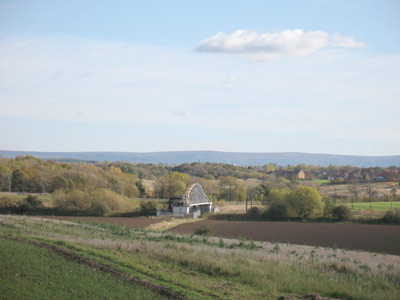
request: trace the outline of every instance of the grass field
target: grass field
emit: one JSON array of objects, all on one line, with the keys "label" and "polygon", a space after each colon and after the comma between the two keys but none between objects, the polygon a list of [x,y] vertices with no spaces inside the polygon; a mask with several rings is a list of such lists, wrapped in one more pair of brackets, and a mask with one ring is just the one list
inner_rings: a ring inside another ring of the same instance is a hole
[{"label": "grass field", "polygon": [[[376,194],[376,197],[387,197],[392,194],[393,187],[396,191],[396,195],[400,195],[400,188],[398,183],[388,182],[381,182],[379,183],[374,183],[370,184],[366,183],[361,183],[357,185],[358,191],[358,198],[364,198],[368,197],[367,189],[370,185]],[[350,190],[352,184],[323,184],[318,186],[318,190],[322,196],[327,196],[335,198],[339,197],[344,199],[346,198],[350,199],[354,196]]]},{"label": "grass field", "polygon": [[329,184],[330,182],[330,180],[324,179],[312,179],[314,180],[309,180],[314,184],[318,185]]},{"label": "grass field", "polygon": [[77,263],[63,258],[47,249],[45,249],[19,242],[0,238],[0,262],[1,270],[0,283],[0,299],[150,299],[167,299],[156,294],[141,286],[126,282],[111,275],[92,268],[86,265]]},{"label": "grass field", "polygon": [[393,208],[399,208],[400,210],[400,201],[395,201],[391,202],[361,202],[347,203],[345,204],[352,208],[358,210],[367,210],[372,209],[380,211],[385,211],[389,210]]},{"label": "grass field", "polygon": [[[202,236],[177,234],[122,227],[100,223],[90,223],[53,220],[30,217],[0,215],[0,234],[26,238],[58,247],[83,256],[98,263],[138,279],[147,281],[181,295],[188,299],[276,299],[280,296],[315,292],[323,296],[344,299],[400,299],[400,257],[396,256],[336,249],[263,242],[258,242]],[[26,265],[31,253],[16,256],[16,265]],[[45,274],[57,270],[56,266],[49,269],[42,263],[35,266]],[[15,284],[13,276],[20,271],[11,271],[1,279]],[[70,283],[61,280],[56,282],[62,289]],[[42,280],[43,285],[53,279],[49,276]],[[1,269],[8,263],[2,261]]]}]

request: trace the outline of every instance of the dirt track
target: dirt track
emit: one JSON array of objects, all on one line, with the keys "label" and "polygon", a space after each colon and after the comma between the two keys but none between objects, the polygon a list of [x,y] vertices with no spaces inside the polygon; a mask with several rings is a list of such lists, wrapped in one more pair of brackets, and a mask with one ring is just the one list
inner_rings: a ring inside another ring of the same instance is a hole
[{"label": "dirt track", "polygon": [[120,226],[131,227],[136,227],[143,228],[155,223],[158,223],[162,221],[162,219],[150,218],[142,217],[138,218],[126,217],[90,217],[68,216],[39,216],[37,217],[52,219],[63,220],[67,220],[71,221],[73,220],[78,221],[95,222],[112,224]]},{"label": "dirt track", "polygon": [[243,237],[249,240],[268,241],[272,241],[304,245],[327,247],[334,247],[400,255],[400,226],[388,225],[346,224],[312,223],[284,222],[232,221],[205,220],[200,222],[183,224],[175,227],[170,230],[181,233],[194,233],[195,229],[201,226],[206,226],[217,236],[232,238],[236,238]]}]

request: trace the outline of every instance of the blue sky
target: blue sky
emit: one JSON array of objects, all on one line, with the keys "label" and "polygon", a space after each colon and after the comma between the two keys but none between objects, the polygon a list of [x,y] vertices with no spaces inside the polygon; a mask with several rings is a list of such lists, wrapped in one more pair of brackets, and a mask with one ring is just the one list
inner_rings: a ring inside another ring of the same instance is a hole
[{"label": "blue sky", "polygon": [[314,0],[310,1],[214,1],[113,1],[0,1],[0,150],[72,151],[127,151],[210,150],[256,152],[300,152],[367,155],[400,155],[400,1],[350,1]]}]

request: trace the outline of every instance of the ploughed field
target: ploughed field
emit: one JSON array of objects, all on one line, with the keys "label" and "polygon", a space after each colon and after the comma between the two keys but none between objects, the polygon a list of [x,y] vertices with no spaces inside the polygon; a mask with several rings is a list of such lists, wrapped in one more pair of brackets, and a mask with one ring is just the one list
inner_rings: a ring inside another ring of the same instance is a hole
[{"label": "ploughed field", "polygon": [[121,226],[126,227],[131,227],[144,228],[150,225],[164,221],[159,218],[150,218],[142,217],[138,218],[126,217],[98,217],[84,216],[86,217],[80,216],[37,216],[39,217],[49,219],[54,219],[66,221],[76,221],[93,222],[104,223]]},{"label": "ploughed field", "polygon": [[231,238],[244,238],[248,240],[267,241],[325,247],[334,247],[400,255],[400,226],[390,225],[347,224],[313,223],[287,222],[268,222],[246,221],[233,221],[206,220],[197,222],[183,224],[170,229],[170,231],[189,234],[194,233],[197,228],[205,226],[216,236]]}]

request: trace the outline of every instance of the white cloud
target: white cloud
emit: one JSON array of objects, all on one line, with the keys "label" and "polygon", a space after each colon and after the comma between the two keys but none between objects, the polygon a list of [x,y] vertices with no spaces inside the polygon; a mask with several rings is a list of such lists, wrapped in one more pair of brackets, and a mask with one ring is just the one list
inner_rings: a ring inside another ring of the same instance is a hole
[{"label": "white cloud", "polygon": [[259,33],[239,29],[231,34],[227,34],[220,32],[215,35],[208,38],[201,42],[196,48],[197,52],[225,53],[246,55],[256,59],[267,60],[271,60],[286,56],[307,56],[327,46],[357,48],[366,47],[363,43],[355,41],[354,38],[343,36],[335,33],[332,37],[327,33],[323,31],[313,31],[305,32],[301,29],[290,30],[286,30],[276,33]]},{"label": "white cloud", "polygon": [[335,47],[354,48],[365,48],[366,46],[363,42],[359,42],[355,40],[355,39],[351,37],[343,36],[337,33],[336,33],[332,35],[330,44]]}]

